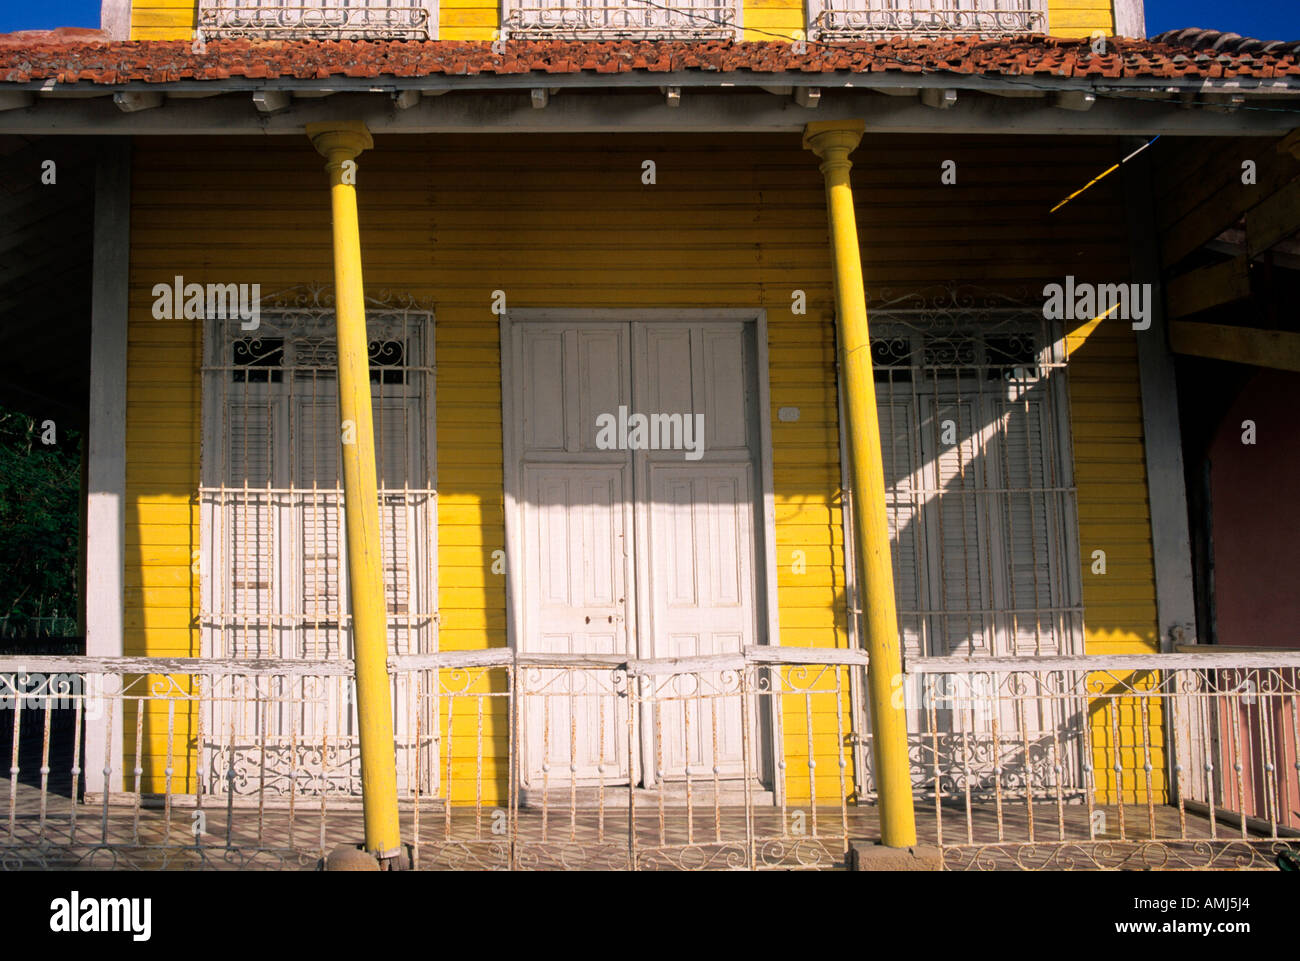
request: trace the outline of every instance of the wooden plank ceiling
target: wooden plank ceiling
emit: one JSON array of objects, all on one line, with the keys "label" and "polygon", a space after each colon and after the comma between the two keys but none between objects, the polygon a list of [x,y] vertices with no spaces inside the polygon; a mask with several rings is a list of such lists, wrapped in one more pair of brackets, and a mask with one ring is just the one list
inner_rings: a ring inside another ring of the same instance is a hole
[{"label": "wooden plank ceiling", "polygon": [[1300,129],[1281,139],[1229,138],[1198,140],[1163,140],[1155,161],[1156,215],[1165,280],[1171,346],[1176,353],[1259,366],[1295,369],[1300,352],[1300,316],[1294,308],[1300,291],[1300,138]]}]

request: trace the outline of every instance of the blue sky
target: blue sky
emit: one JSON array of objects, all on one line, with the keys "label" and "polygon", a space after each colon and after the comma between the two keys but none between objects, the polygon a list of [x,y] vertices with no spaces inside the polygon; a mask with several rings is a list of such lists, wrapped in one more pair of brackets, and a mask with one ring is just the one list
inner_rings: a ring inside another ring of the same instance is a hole
[{"label": "blue sky", "polygon": [[[1146,17],[1149,36],[1170,28],[1194,26],[1235,31],[1245,35],[1275,40],[1300,40],[1300,4],[1293,0],[1146,0]],[[0,32],[66,26],[98,27],[100,3],[95,0],[0,0]]]}]

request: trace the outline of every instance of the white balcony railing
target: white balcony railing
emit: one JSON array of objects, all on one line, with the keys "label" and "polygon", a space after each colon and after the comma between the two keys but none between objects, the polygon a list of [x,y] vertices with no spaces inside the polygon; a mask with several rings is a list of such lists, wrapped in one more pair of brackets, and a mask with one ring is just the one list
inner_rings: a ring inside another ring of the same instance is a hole
[{"label": "white balcony railing", "polygon": [[739,39],[739,8],[737,0],[593,0],[507,0],[504,12],[504,26],[508,35],[520,38],[588,39]]},{"label": "white balcony railing", "polygon": [[198,25],[200,36],[209,39],[232,38],[272,39],[430,39],[436,36],[437,17],[435,0],[273,0],[201,0]]},{"label": "white balcony railing", "polygon": [[821,40],[854,39],[891,36],[934,37],[965,35],[1000,36],[1046,32],[1047,17],[1043,0],[809,0],[810,36]]},{"label": "white balcony railing", "polygon": [[[854,841],[879,835],[873,778],[853,761],[869,749],[870,735],[852,708],[865,690],[867,658],[861,651],[754,647],[732,654],[641,660],[598,654],[522,654],[503,649],[390,656],[401,832],[413,867],[462,868],[831,868],[843,866]],[[946,869],[1274,868],[1300,851],[1300,651],[1197,650],[1189,654],[912,660],[898,690],[911,721],[910,756],[919,839],[942,847]],[[361,835],[359,760],[351,660],[40,657],[0,657],[0,754],[9,759],[9,777],[0,778],[0,870],[65,867],[210,868],[306,866]]]}]

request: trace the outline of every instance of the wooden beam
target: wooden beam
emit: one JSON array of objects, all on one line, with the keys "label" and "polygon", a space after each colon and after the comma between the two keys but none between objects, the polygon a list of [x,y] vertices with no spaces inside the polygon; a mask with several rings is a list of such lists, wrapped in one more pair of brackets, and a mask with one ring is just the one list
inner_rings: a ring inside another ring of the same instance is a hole
[{"label": "wooden beam", "polygon": [[163,94],[158,92],[133,90],[117,92],[113,96],[113,102],[123,113],[132,113],[145,110],[155,109],[163,104]]},{"label": "wooden beam", "polygon": [[1248,256],[1253,259],[1261,255],[1277,243],[1300,230],[1300,180],[1295,180],[1260,204],[1250,209],[1246,216],[1246,243]]},{"label": "wooden beam", "polygon": [[278,90],[260,90],[253,93],[252,98],[254,105],[258,111],[264,114],[275,114],[288,109],[292,104],[292,94],[286,91]]},{"label": "wooden beam", "polygon": [[[1175,157],[1159,165],[1156,172],[1157,190],[1162,191],[1157,202],[1157,222],[1159,226],[1162,264],[1166,267],[1174,265],[1238,222],[1241,217],[1300,179],[1300,160],[1282,146],[1288,142],[1236,138],[1229,141],[1217,141],[1194,147],[1207,161],[1198,163],[1196,158]],[[1243,183],[1246,161],[1253,162],[1255,169],[1254,183]],[[1158,185],[1162,180],[1169,185],[1167,192]],[[1176,190],[1172,182],[1181,180]]]},{"label": "wooden beam", "polygon": [[1295,159],[1300,159],[1300,128],[1298,128],[1280,140],[1277,146],[1278,151],[1291,154]]},{"label": "wooden beam", "polygon": [[1282,370],[1300,371],[1300,333],[1181,321],[1175,321],[1170,326],[1170,348],[1176,353]]},{"label": "wooden beam", "polygon": [[28,91],[2,91],[0,95],[0,111],[19,109],[30,107],[35,103],[35,95]]},{"label": "wooden beam", "polygon": [[1185,317],[1216,306],[1245,298],[1250,295],[1249,261],[1244,255],[1222,263],[1200,268],[1170,280],[1166,288],[1167,315],[1170,319]]}]

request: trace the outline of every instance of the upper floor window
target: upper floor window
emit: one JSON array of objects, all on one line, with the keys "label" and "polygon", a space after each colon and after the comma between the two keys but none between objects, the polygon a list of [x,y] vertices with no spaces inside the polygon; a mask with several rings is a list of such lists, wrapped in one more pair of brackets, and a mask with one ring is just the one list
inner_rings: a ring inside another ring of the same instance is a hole
[{"label": "upper floor window", "polygon": [[1046,0],[809,0],[810,35],[818,39],[849,39],[867,36],[899,36],[928,37],[977,34],[991,36],[1047,32]]},{"label": "upper floor window", "polygon": [[208,38],[240,37],[286,39],[428,39],[436,37],[437,17],[436,0],[200,0],[198,25],[200,34]]},{"label": "upper floor window", "polygon": [[628,39],[739,39],[739,0],[601,0],[504,0],[504,26],[509,35],[523,38]]}]

